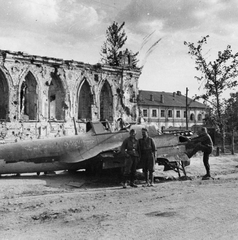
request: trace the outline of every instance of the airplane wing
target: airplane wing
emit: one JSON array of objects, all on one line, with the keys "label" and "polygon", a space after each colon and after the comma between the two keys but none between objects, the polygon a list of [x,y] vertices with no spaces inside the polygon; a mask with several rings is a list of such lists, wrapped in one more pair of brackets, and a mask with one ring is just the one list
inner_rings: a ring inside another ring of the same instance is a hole
[{"label": "airplane wing", "polygon": [[60,160],[61,162],[70,163],[75,163],[87,160],[98,155],[99,154],[108,150],[118,148],[121,146],[123,140],[128,136],[128,132],[127,131],[123,132],[119,132],[100,135],[96,135],[93,139],[90,138],[83,142],[85,147],[82,149],[74,149],[66,152],[60,156]]}]

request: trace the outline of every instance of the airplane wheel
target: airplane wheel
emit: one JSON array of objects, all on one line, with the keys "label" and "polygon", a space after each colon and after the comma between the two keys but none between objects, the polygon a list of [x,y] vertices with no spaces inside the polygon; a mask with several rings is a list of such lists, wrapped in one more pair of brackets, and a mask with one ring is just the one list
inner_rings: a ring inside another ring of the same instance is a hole
[{"label": "airplane wheel", "polygon": [[74,174],[78,171],[76,170],[68,170],[68,173],[70,174]]},{"label": "airplane wheel", "polygon": [[100,175],[102,171],[102,167],[101,163],[96,163],[98,164],[91,164],[86,167],[86,172],[87,174],[92,176],[99,175]]},{"label": "airplane wheel", "polygon": [[96,170],[94,166],[88,165],[86,168],[86,174],[90,176],[94,176],[96,174]]}]

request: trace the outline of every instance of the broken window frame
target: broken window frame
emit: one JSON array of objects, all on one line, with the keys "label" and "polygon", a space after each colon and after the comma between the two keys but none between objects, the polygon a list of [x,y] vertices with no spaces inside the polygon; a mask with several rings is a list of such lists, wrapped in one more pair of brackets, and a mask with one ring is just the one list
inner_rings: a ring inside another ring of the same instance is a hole
[{"label": "broken window frame", "polygon": [[[77,117],[77,121],[79,121],[83,119],[87,121],[92,120],[92,112],[93,96],[91,92],[91,88],[89,82],[85,79],[82,84],[79,90],[78,89],[77,106],[77,111],[76,109]],[[83,101],[83,104],[81,104],[81,98],[85,99],[87,99]],[[87,101],[87,104],[84,104],[84,102],[86,103]],[[86,109],[81,109],[83,108],[88,108]]]},{"label": "broken window frame", "polygon": [[[10,95],[8,82],[3,72],[0,71],[0,80],[2,84],[1,91],[1,96],[3,100],[2,103],[2,109],[3,114],[1,115],[0,113],[0,121],[5,121],[3,122],[10,121],[8,117],[9,105],[9,97]],[[0,105],[1,107],[1,102]]]},{"label": "broken window frame", "polygon": [[[21,82],[19,90],[19,118],[21,121],[28,122],[34,122],[39,120],[38,117],[39,108],[38,91],[38,85],[36,80],[34,76],[31,72],[28,72],[23,81]],[[33,100],[32,98],[33,95]]]},{"label": "broken window frame", "polygon": [[[65,89],[63,85],[62,81],[60,77],[54,73],[51,74],[51,79],[49,82],[48,87],[48,114],[47,116],[48,122],[64,122],[66,121],[65,116],[66,118],[66,110],[64,106],[66,101],[66,96]],[[52,102],[55,101],[54,110],[53,114],[50,113],[52,113],[51,109],[53,105]],[[53,101],[52,98],[52,97],[54,97]]]}]

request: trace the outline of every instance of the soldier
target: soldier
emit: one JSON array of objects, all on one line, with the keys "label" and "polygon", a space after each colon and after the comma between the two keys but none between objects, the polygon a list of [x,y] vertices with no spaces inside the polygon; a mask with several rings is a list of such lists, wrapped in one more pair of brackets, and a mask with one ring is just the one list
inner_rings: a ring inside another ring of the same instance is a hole
[{"label": "soldier", "polygon": [[154,175],[153,177],[155,162],[155,149],[156,151],[154,140],[150,137],[148,135],[148,131],[146,128],[142,128],[142,137],[143,138],[139,139],[139,143],[141,156],[141,162],[143,171],[145,178],[146,184],[142,186],[153,186],[154,182]]},{"label": "soldier", "polygon": [[211,138],[207,131],[207,129],[206,127],[202,127],[198,137],[192,138],[189,143],[193,148],[193,150],[192,151],[187,153],[187,156],[190,158],[199,151],[202,151],[203,153],[203,160],[204,166],[206,170],[206,175],[203,176],[203,180],[208,179],[211,177],[210,173],[209,156],[212,152],[213,148],[213,143]]},{"label": "soldier", "polygon": [[137,186],[134,181],[135,181],[136,168],[139,161],[139,146],[138,141],[136,138],[136,131],[133,129],[131,129],[129,133],[130,136],[123,141],[121,148],[121,153],[125,155],[126,156],[125,161],[125,167],[123,175],[123,188],[126,188],[127,186],[127,181],[130,176],[130,186],[133,187],[137,187]]}]

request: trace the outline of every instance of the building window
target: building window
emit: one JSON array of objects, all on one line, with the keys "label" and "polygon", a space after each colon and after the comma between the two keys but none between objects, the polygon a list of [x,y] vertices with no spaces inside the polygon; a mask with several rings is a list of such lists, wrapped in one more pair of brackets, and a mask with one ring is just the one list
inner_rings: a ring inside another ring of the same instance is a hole
[{"label": "building window", "polygon": [[65,112],[63,106],[62,108],[64,101],[65,103],[65,92],[62,80],[60,78],[57,74],[52,74],[51,77],[52,77],[48,90],[48,119],[51,120],[64,120],[65,116]]},{"label": "building window", "polygon": [[172,118],[172,110],[168,110],[168,117],[171,118]]},{"label": "building window", "polygon": [[99,79],[99,78],[98,74],[94,74],[94,79],[97,83]]},{"label": "building window", "polygon": [[165,117],[165,110],[161,110],[161,117]]},{"label": "building window", "polygon": [[163,134],[165,127],[165,126],[161,126],[161,131]]},{"label": "building window", "polygon": [[92,97],[90,89],[90,86],[87,80],[85,80],[80,90],[78,100],[78,119],[91,119],[91,107]]},{"label": "building window", "polygon": [[8,106],[9,98],[9,90],[7,81],[3,73],[1,71],[0,74],[0,119],[7,119]]},{"label": "building window", "polygon": [[108,81],[106,80],[103,85],[101,89],[100,98],[100,120],[105,121],[106,119],[108,120],[113,118],[113,96],[111,87]]},{"label": "building window", "polygon": [[201,121],[202,119],[202,115],[200,114],[198,114],[198,121]]},{"label": "building window", "polygon": [[152,117],[157,117],[157,111],[158,110],[154,109],[152,111]]},{"label": "building window", "polygon": [[37,95],[38,88],[37,83],[35,78],[31,72],[29,72],[26,76],[24,81],[22,82],[20,90],[20,113],[21,119],[26,120],[37,120],[37,116],[38,116],[37,112],[38,98],[38,93]]},{"label": "building window", "polygon": [[185,110],[184,112],[184,118],[188,117],[187,116],[187,112]]},{"label": "building window", "polygon": [[190,119],[191,121],[195,120],[195,117],[193,113],[190,115]]},{"label": "building window", "polygon": [[148,114],[147,109],[143,109],[143,115],[144,117],[148,117]]},{"label": "building window", "polygon": [[180,118],[180,111],[176,111],[176,117],[179,118]]}]

